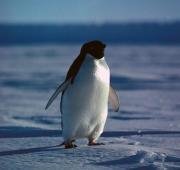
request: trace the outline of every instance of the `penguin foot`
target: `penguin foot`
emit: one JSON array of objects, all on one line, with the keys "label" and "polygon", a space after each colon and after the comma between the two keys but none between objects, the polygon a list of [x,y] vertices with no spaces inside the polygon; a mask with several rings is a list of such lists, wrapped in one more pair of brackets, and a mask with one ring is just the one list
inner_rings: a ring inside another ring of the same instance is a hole
[{"label": "penguin foot", "polygon": [[68,143],[66,144],[65,145],[65,149],[76,148],[77,146],[77,145],[72,143]]},{"label": "penguin foot", "polygon": [[70,140],[72,141],[68,141],[64,142],[65,149],[76,148],[77,146],[78,145],[72,143],[76,141],[74,140]]},{"label": "penguin foot", "polygon": [[103,143],[98,143],[94,141],[89,141],[88,145],[90,146],[99,145],[106,145]]}]

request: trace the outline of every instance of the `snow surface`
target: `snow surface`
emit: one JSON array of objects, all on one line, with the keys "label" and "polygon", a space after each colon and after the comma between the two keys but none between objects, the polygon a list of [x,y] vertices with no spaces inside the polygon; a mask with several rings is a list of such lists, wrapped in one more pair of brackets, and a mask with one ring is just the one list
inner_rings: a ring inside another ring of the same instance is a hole
[{"label": "snow surface", "polygon": [[60,118],[59,106],[60,96],[46,112],[44,109],[45,105],[53,91],[64,78],[68,68],[74,59],[79,54],[80,45],[63,45],[61,46],[41,46],[7,47],[0,47],[0,144],[0,170],[27,169],[56,169],[60,170],[81,169],[143,169],[180,169],[180,50],[179,46],[107,46],[106,52],[106,56],[111,72],[111,82],[113,87],[117,89],[121,100],[121,105],[119,113],[115,113],[109,112],[109,114],[104,133],[99,140],[107,145],[89,147],[85,139],[76,142],[78,147],[74,149],[66,149],[58,146],[63,140],[61,136]]}]

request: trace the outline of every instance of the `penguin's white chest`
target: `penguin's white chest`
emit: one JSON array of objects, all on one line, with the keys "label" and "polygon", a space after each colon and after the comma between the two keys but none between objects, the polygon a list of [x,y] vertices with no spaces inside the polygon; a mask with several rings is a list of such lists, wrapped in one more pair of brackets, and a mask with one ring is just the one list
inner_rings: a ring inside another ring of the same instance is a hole
[{"label": "penguin's white chest", "polygon": [[86,56],[76,77],[73,83],[66,90],[63,95],[62,100],[62,115],[63,131],[63,135],[65,139],[73,139],[86,137],[89,138],[98,138],[103,131],[103,130],[107,116],[108,108],[108,104],[109,86],[110,76],[109,69],[104,58],[97,60],[92,57],[91,55]]}]

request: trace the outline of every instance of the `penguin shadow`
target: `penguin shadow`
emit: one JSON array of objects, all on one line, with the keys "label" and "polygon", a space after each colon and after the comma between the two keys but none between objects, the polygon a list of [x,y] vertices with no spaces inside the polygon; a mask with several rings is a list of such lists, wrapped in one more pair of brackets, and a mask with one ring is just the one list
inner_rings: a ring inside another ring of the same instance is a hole
[{"label": "penguin shadow", "polygon": [[[7,138],[20,138],[37,137],[60,137],[62,132],[59,130],[46,130],[38,128],[26,127],[8,126],[4,126],[6,127],[0,127],[0,139]],[[23,149],[12,150],[4,151],[0,152],[0,157],[3,156],[10,155],[25,154],[46,151],[53,151],[58,150],[63,148],[58,147],[58,145],[55,145],[53,146],[38,147]]]},{"label": "penguin shadow", "polygon": [[54,145],[52,146],[38,147],[23,149],[12,150],[4,151],[0,152],[0,157],[4,156],[17,155],[22,154],[26,154],[40,152],[47,152],[52,151],[50,152],[55,151],[62,149],[63,149],[65,148],[60,148],[60,146],[58,145]]}]

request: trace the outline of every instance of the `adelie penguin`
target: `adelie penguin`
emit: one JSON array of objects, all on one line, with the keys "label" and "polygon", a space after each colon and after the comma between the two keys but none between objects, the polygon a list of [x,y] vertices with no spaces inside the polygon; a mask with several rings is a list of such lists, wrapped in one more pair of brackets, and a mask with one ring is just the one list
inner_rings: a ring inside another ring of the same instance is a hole
[{"label": "adelie penguin", "polygon": [[115,90],[111,87],[110,82],[110,71],[108,66],[105,60],[104,52],[106,45],[99,41],[90,41],[92,42],[85,43],[82,47],[79,55],[72,64],[67,74],[64,82],[58,87],[49,100],[47,104],[45,109],[47,109],[60,92],[62,92],[61,99],[60,108],[62,116],[62,134],[64,138],[63,146],[64,144],[66,148],[72,148],[77,146],[73,143],[76,139],[83,138],[87,138],[89,142],[89,145],[98,145],[103,144],[96,142],[102,133],[104,128],[107,117],[108,111],[108,102],[111,104],[114,111],[119,111],[119,100]]}]

